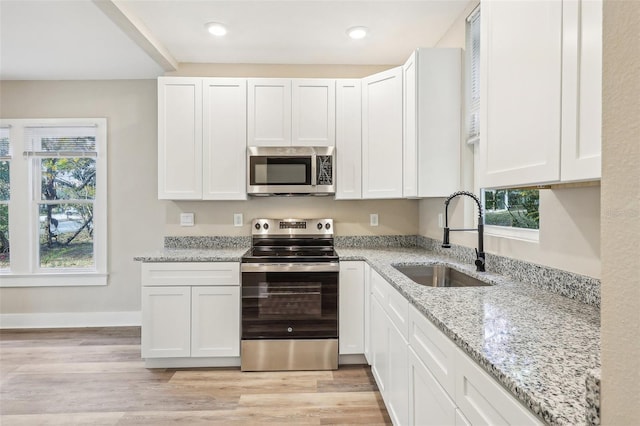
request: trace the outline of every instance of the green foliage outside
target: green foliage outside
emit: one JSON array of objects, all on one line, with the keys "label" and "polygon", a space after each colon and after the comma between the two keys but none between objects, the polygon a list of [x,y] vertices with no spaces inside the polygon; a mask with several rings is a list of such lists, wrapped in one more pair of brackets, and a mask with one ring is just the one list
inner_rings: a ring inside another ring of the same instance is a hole
[{"label": "green foliage outside", "polygon": [[[7,268],[9,265],[9,257],[10,251],[8,221],[8,204],[0,204],[0,268]],[[8,161],[0,161],[0,201],[8,201],[10,194],[10,182],[9,178],[10,174],[10,166]]]},{"label": "green foliage outside", "polygon": [[501,190],[485,191],[485,192],[485,224],[490,225],[535,229],[539,229],[539,190]]}]

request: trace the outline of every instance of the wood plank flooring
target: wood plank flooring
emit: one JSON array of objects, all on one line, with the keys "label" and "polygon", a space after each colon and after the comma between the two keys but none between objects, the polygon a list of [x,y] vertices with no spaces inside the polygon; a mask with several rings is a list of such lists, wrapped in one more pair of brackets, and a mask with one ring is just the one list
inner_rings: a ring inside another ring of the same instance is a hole
[{"label": "wood plank flooring", "polygon": [[368,366],[346,366],[334,371],[292,372],[241,372],[237,369],[146,369],[140,357],[140,329],[136,327],[32,330],[0,330],[0,424],[4,426],[15,425],[162,425],[235,424],[239,425],[276,424],[314,425],[345,424],[383,425],[391,422]]}]

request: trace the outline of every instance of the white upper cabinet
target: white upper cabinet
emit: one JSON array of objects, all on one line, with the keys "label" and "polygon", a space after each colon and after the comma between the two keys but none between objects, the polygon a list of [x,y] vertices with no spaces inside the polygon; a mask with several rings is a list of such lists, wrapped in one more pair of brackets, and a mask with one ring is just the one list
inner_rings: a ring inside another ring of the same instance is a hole
[{"label": "white upper cabinet", "polygon": [[203,81],[203,199],[210,200],[243,200],[247,198],[246,191],[246,93],[246,79],[209,78]]},{"label": "white upper cabinet", "polygon": [[336,81],[336,177],[337,175],[335,199],[362,199],[362,144],[361,79],[342,79]]},{"label": "white upper cabinet", "polygon": [[403,196],[407,198],[420,197],[441,197],[446,196],[460,189],[461,99],[461,49],[441,49],[417,49],[403,66],[404,100],[404,115],[403,119],[404,139],[403,162]]},{"label": "white upper cabinet", "polygon": [[555,0],[540,2],[518,1],[482,2],[481,21],[481,96],[480,187],[526,186],[530,185],[600,178],[601,74],[601,0]]},{"label": "white upper cabinet", "polygon": [[283,79],[261,78],[261,79],[248,79],[248,146],[278,146],[291,145],[291,79]]},{"label": "white upper cabinet", "polygon": [[258,79],[248,79],[248,146],[335,146],[335,80],[317,79],[285,79],[262,78]]},{"label": "white upper cabinet", "polygon": [[335,99],[336,85],[335,80],[323,79],[293,79],[292,84],[292,146],[335,146],[336,107]]},{"label": "white upper cabinet", "polygon": [[391,69],[362,79],[362,138],[363,198],[402,198],[403,164],[403,101],[402,66]]},{"label": "white upper cabinet", "polygon": [[202,199],[202,79],[191,78],[162,77],[158,78],[158,199]]},{"label": "white upper cabinet", "polygon": [[563,42],[563,84],[561,174],[561,181],[598,180],[601,176],[602,96],[602,0],[563,0],[563,31],[565,35]]},{"label": "white upper cabinet", "polygon": [[246,79],[174,77],[159,77],[158,85],[158,199],[184,199],[237,200],[246,198],[245,176],[246,150]]}]

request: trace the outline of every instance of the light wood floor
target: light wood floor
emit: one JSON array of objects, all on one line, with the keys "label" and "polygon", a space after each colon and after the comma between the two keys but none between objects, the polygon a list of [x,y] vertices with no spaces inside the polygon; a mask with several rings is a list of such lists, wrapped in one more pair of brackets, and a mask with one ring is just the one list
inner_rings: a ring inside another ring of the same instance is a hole
[{"label": "light wood floor", "polygon": [[67,329],[63,330],[0,331],[0,424],[4,426],[15,425],[101,425],[142,424],[155,425],[234,424],[307,424],[311,425],[334,424],[391,424],[389,417],[368,366],[347,366],[334,371],[294,372],[241,372],[237,369],[146,369],[140,357],[140,329],[136,327],[118,328]]}]

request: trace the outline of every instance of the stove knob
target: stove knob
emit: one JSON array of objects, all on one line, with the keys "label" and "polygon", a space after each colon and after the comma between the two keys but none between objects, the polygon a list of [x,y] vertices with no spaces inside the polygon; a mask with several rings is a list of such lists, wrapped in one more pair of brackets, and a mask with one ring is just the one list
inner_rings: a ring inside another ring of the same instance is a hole
[{"label": "stove knob", "polygon": [[287,331],[290,333],[293,332],[293,328],[292,327],[288,327]]},{"label": "stove knob", "polygon": [[326,223],[325,227],[328,231],[331,227],[330,223]]},{"label": "stove knob", "polygon": [[256,223],[255,225],[255,229],[258,230],[262,229],[261,228],[261,227],[260,223]]},{"label": "stove knob", "polygon": [[266,230],[268,230],[269,226],[268,223],[264,223],[263,225],[263,229]]},{"label": "stove knob", "polygon": [[317,229],[320,230],[322,230],[323,226],[322,223],[318,223],[317,225]]}]

